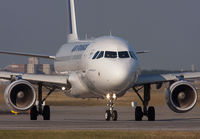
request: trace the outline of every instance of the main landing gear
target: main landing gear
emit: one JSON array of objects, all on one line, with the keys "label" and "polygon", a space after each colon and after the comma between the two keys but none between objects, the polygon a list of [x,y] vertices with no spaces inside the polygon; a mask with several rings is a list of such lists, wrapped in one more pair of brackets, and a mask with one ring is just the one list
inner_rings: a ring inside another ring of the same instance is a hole
[{"label": "main landing gear", "polygon": [[111,117],[113,121],[117,121],[118,117],[118,114],[116,110],[114,110],[114,101],[115,101],[117,97],[116,98],[116,94],[113,94],[112,96],[109,94],[107,94],[106,97],[108,100],[108,105],[107,105],[109,108],[109,110],[106,110],[105,115],[105,119],[106,121],[110,121]]},{"label": "main landing gear", "polygon": [[147,116],[149,122],[150,121],[155,121],[155,108],[152,106],[148,107],[148,104],[150,100],[150,92],[151,88],[150,84],[146,84],[145,86],[144,84],[144,95],[143,99],[139,93],[140,88],[139,90],[137,90],[134,88],[133,88],[136,93],[142,102],[143,106],[143,110],[141,106],[137,106],[135,109],[135,120],[138,121],[142,121],[143,116]]},{"label": "main landing gear", "polygon": [[50,120],[50,107],[47,105],[43,106],[43,103],[47,98],[55,89],[53,88],[54,89],[49,89],[49,93],[47,95],[43,100],[42,97],[42,83],[39,83],[38,86],[38,106],[36,106],[34,105],[30,110],[30,119],[33,120],[37,120],[37,116],[42,115],[44,120]]}]

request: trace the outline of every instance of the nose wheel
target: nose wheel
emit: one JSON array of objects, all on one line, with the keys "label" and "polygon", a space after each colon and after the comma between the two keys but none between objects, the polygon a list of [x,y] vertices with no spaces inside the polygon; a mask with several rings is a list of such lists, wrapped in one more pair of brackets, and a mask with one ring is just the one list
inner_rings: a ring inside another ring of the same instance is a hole
[{"label": "nose wheel", "polygon": [[111,117],[113,121],[117,121],[118,119],[118,114],[116,110],[114,110],[111,114],[110,110],[106,110],[105,116],[105,120],[108,121],[112,120],[111,119]]},{"label": "nose wheel", "polygon": [[108,103],[109,109],[110,110],[106,110],[105,115],[105,119],[106,121],[110,121],[112,118],[113,121],[117,121],[118,119],[118,113],[115,109],[114,111],[114,101],[116,100],[116,96],[114,93],[112,97],[111,98],[109,94],[106,96],[109,101]]}]

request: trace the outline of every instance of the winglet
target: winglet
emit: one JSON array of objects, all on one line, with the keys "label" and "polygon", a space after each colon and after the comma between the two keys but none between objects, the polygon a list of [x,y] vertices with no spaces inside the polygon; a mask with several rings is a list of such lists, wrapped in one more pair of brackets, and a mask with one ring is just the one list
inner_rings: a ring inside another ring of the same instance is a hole
[{"label": "winglet", "polygon": [[66,0],[68,1],[67,3],[68,7],[67,5],[68,9],[68,20],[69,18],[68,22],[69,24],[67,25],[69,25],[68,29],[69,29],[67,38],[68,42],[74,42],[78,41],[77,27],[76,20],[75,7],[74,0]]}]

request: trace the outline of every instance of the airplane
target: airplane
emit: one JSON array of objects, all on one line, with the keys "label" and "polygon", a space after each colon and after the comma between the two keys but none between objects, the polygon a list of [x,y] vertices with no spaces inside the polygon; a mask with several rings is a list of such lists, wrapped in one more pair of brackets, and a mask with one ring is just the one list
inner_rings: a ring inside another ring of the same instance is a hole
[{"label": "airplane", "polygon": [[[0,72],[0,79],[11,81],[6,88],[4,94],[5,101],[9,108],[14,111],[26,111],[30,110],[30,120],[36,120],[39,115],[43,116],[43,120],[50,120],[50,106],[46,105],[43,105],[46,99],[56,90],[60,90],[68,96],[76,98],[98,98],[107,99],[108,103],[108,108],[105,113],[105,120],[110,121],[110,120],[117,121],[118,119],[118,112],[114,109],[114,104],[117,98],[124,96],[128,90],[132,88],[141,100],[143,106],[137,106],[135,109],[135,121],[141,121],[145,115],[149,121],[155,121],[155,109],[153,106],[149,106],[149,102],[151,98],[151,85],[156,83],[157,89],[161,88],[163,83],[168,82],[169,86],[166,91],[166,96],[167,104],[172,111],[179,113],[184,113],[192,110],[196,103],[198,95],[196,87],[187,79],[193,79],[200,78],[200,72],[172,73],[174,74],[144,75],[140,74],[139,61],[137,55],[147,53],[147,51],[135,51],[131,45],[125,40],[119,37],[111,36],[104,36],[89,40],[82,40],[78,39],[74,0],[67,0],[67,5],[69,20],[69,31],[66,44],[62,45],[55,56],[37,54],[14,52],[4,51],[0,51],[1,54],[5,54],[21,56],[28,56],[53,60],[56,73],[56,75],[26,74],[26,73]],[[47,96],[43,97],[43,86],[49,90]],[[34,85],[38,86],[36,92]],[[139,92],[143,89],[143,95]],[[36,106],[36,100],[38,100],[38,104]]]}]

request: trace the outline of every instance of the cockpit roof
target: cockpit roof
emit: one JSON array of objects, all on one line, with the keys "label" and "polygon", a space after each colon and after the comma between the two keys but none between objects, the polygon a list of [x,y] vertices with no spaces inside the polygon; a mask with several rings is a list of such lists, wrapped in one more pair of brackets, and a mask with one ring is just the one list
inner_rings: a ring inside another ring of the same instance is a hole
[{"label": "cockpit roof", "polygon": [[101,37],[96,39],[93,44],[90,45],[93,45],[93,48],[100,49],[103,51],[129,51],[130,49],[131,48],[132,48],[131,50],[133,49],[128,43],[128,42],[120,38],[111,36],[104,36],[106,37]]}]

